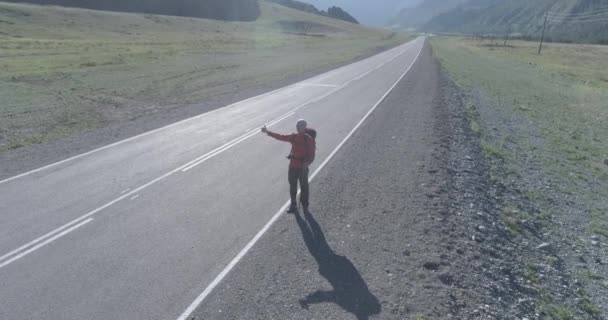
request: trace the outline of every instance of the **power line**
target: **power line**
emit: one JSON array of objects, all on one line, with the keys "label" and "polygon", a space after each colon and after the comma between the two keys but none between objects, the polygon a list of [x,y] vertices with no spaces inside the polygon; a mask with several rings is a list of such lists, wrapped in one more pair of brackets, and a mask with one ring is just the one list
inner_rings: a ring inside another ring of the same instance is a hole
[{"label": "power line", "polygon": [[572,16],[587,15],[596,13],[602,11],[607,11],[608,9],[608,7],[605,7],[601,8],[597,8],[593,11],[585,12],[573,13],[555,12],[551,11],[547,11],[547,14],[552,15],[565,15]]},{"label": "power line", "polygon": [[599,16],[607,15],[608,13],[608,11],[604,11],[606,12],[589,13],[585,15],[563,15],[549,14],[550,17],[561,18],[589,18]]},{"label": "power line", "polygon": [[[608,11],[603,11],[607,9],[600,9],[599,11],[583,13],[573,14],[561,14],[563,16],[559,17],[560,14],[552,13],[553,12],[546,11],[544,15],[544,21],[542,30],[542,34],[539,47],[538,54],[539,56],[541,53],[546,28],[549,21],[559,23],[580,23],[591,22],[608,21],[608,16],[603,16],[608,14]],[[596,19],[595,17],[601,17]]]},{"label": "power line", "polygon": [[572,13],[574,14],[567,13],[551,12],[547,13],[550,15],[557,16],[567,16],[578,17],[583,16],[600,15],[608,13],[608,9],[604,9],[602,10],[592,11],[584,13]]},{"label": "power line", "polygon": [[549,15],[549,18],[558,19],[586,19],[601,18],[608,17],[608,11],[600,14],[596,14],[585,16],[576,16],[578,17],[570,16],[555,16]]},{"label": "power line", "polygon": [[549,17],[548,16],[548,20],[553,22],[568,23],[590,22],[607,21],[608,21],[608,17],[600,19],[595,19],[577,20],[561,19],[557,19]]}]

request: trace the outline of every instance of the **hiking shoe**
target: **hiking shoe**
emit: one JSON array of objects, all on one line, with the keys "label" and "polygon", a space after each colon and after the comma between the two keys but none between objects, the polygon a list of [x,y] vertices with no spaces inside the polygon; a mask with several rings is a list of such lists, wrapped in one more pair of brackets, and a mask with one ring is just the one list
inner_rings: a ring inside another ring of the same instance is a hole
[{"label": "hiking shoe", "polygon": [[298,211],[296,206],[290,206],[290,207],[287,211],[287,213],[297,213]]}]

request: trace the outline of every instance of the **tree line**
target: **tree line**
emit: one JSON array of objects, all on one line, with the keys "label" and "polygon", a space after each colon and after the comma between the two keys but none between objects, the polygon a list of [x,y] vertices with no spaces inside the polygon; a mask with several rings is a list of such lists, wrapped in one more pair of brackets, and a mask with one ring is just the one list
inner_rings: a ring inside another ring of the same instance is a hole
[{"label": "tree line", "polygon": [[237,21],[254,21],[259,17],[260,13],[259,5],[257,0],[4,0],[4,1],[20,3],[29,3],[43,5],[54,5],[99,10],[142,13],[205,18],[222,20]]}]

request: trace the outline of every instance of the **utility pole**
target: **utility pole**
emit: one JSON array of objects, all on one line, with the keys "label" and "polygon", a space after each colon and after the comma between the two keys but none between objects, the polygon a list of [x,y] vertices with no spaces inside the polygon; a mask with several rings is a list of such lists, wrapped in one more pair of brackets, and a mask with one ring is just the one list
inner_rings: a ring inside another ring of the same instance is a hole
[{"label": "utility pole", "polygon": [[545,12],[544,22],[543,27],[541,39],[538,52],[538,55],[541,55],[541,52],[544,39],[545,31],[547,22],[548,14],[549,13]]}]

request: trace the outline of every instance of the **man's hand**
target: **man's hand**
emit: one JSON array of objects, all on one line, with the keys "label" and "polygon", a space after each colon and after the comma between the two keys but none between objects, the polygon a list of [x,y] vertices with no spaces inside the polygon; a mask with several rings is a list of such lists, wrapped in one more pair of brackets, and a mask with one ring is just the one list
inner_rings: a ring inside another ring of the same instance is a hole
[{"label": "man's hand", "polygon": [[262,129],[261,127],[261,132],[266,133],[267,135],[268,131],[266,127],[265,125]]}]

